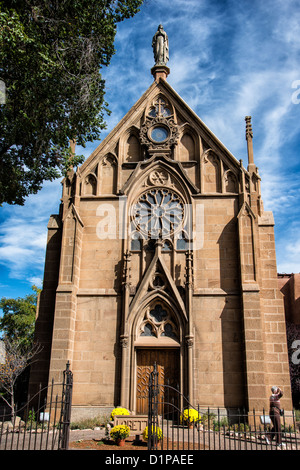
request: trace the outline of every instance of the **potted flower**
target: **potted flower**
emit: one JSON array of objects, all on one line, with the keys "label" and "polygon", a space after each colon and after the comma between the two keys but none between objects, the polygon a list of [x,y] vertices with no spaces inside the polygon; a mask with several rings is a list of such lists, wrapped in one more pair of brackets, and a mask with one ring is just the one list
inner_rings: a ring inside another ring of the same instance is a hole
[{"label": "potted flower", "polygon": [[[158,443],[159,445],[163,438],[163,433],[160,427],[156,426],[154,427],[152,424],[152,432],[150,438],[151,438],[153,443]],[[148,435],[148,427],[145,427],[144,431],[143,432],[143,437],[144,441],[148,441],[149,436]]]},{"label": "potted flower", "polygon": [[110,434],[111,438],[116,442],[118,446],[124,446],[125,443],[125,439],[130,435],[130,428],[126,425],[116,425],[111,429]]},{"label": "potted flower", "polygon": [[191,428],[196,424],[201,422],[201,417],[197,410],[196,410],[192,408],[187,408],[189,409],[185,409],[183,413],[180,417],[181,424],[182,423],[186,423],[189,428]]},{"label": "potted flower", "polygon": [[126,408],[118,407],[112,410],[110,418],[112,422],[114,420],[114,416],[119,415],[130,415],[130,413]]}]

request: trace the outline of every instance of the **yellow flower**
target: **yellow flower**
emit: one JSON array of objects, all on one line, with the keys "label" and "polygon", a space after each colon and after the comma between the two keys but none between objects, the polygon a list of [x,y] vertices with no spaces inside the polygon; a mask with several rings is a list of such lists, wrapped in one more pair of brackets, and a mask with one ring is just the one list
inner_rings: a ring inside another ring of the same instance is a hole
[{"label": "yellow flower", "polygon": [[183,415],[180,416],[180,422],[182,423],[183,421],[196,422],[201,422],[201,417],[197,410],[188,408],[190,409],[184,409]]},{"label": "yellow flower", "polygon": [[110,432],[110,435],[113,440],[116,441],[119,439],[124,439],[130,435],[130,428],[126,425],[117,425],[112,428]]},{"label": "yellow flower", "polygon": [[[156,426],[154,428],[152,424],[152,435],[156,435],[157,439],[160,440],[163,438],[163,434],[161,428]],[[143,438],[146,442],[148,439],[148,427],[146,427],[143,432]]]},{"label": "yellow flower", "polygon": [[118,407],[120,408],[116,408],[112,410],[110,418],[112,422],[112,419],[113,421],[115,415],[128,415],[130,414],[128,410],[124,408]]}]

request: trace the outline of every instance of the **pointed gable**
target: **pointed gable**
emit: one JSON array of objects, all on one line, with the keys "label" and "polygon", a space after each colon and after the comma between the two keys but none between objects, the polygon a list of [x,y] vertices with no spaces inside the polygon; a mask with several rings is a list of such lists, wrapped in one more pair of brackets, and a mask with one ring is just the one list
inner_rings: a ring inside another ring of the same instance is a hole
[{"label": "pointed gable", "polygon": [[[106,194],[122,194],[139,172],[147,166],[149,160],[155,157],[172,166],[182,175],[193,193],[216,193],[226,192],[239,193],[240,164],[230,152],[208,128],[203,122],[166,81],[161,78],[157,81],[153,82],[143,95],[132,107],[124,117],[95,150],[79,169],[77,173],[81,180],[81,195],[96,196]],[[106,180],[105,185],[101,184],[102,179]]]},{"label": "pointed gable", "polygon": [[185,307],[183,301],[172,277],[162,257],[159,249],[157,249],[150,265],[145,273],[137,291],[131,303],[129,310],[129,316],[136,312],[137,308],[144,303],[149,301],[154,298],[159,297],[169,302],[172,298],[174,304],[180,312],[183,318],[187,321],[187,316]]}]

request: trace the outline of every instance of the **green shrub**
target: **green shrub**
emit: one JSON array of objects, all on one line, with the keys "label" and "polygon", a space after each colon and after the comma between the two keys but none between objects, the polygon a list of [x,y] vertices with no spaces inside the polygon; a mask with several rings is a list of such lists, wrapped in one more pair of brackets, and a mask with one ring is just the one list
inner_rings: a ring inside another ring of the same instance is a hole
[{"label": "green shrub", "polygon": [[109,418],[105,418],[100,416],[98,417],[82,419],[81,421],[73,422],[69,425],[71,430],[80,429],[78,430],[87,429],[92,429],[95,427],[100,427],[105,426],[105,425]]}]

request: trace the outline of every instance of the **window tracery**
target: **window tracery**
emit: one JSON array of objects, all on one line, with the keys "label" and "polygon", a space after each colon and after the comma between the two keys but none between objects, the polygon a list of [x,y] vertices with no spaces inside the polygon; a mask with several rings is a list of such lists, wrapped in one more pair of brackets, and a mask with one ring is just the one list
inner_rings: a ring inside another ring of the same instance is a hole
[{"label": "window tracery", "polygon": [[174,319],[174,315],[171,314],[168,308],[161,303],[156,303],[155,305],[149,306],[146,310],[144,317],[139,329],[139,336],[156,337],[156,338],[163,337],[167,337],[172,338],[178,340],[178,326],[176,320]]},{"label": "window tracery", "polygon": [[150,108],[148,114],[149,116],[154,117],[160,116],[167,117],[171,116],[173,113],[170,106],[165,99],[160,96],[159,96]]},{"label": "window tracery", "polygon": [[154,188],[143,193],[139,198],[134,206],[132,220],[137,230],[148,238],[164,238],[169,236],[177,231],[181,228],[184,218],[184,205],[180,196],[176,193],[166,188]]},{"label": "window tracery", "polygon": [[147,147],[149,155],[162,151],[165,155],[169,155],[174,145],[178,143],[179,133],[175,117],[175,113],[172,106],[163,96],[159,95],[151,104],[146,113],[144,122],[141,127],[140,132],[140,140],[142,145]]}]

